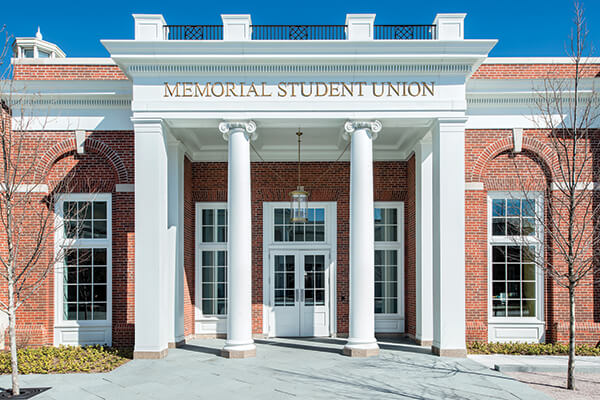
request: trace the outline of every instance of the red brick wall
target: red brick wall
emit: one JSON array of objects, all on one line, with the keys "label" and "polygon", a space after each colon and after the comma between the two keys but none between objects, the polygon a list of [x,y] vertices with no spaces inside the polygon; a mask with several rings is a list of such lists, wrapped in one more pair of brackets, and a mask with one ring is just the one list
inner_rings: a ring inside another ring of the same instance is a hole
[{"label": "red brick wall", "polygon": [[195,311],[195,219],[195,203],[193,199],[193,173],[192,162],[186,157],[184,161],[184,294],[184,333],[185,337],[189,337],[195,333],[194,321]]},{"label": "red brick wall", "polygon": [[[471,79],[542,79],[550,76],[558,78],[565,78],[573,75],[574,71],[574,64],[499,64],[482,64],[478,69],[471,77]],[[589,64],[581,67],[582,77],[600,77],[600,64]]]},{"label": "red brick wall", "polygon": [[[546,132],[533,130],[524,132],[524,151],[517,155],[512,154],[512,132],[508,130],[467,130],[465,136],[466,182],[482,182],[485,190],[467,190],[465,199],[466,215],[466,341],[487,341],[488,297],[488,243],[487,220],[487,191],[521,191],[524,186],[527,190],[546,191],[550,188],[552,182],[560,180],[552,177],[552,165],[557,165]],[[594,285],[591,277],[576,291],[577,340],[595,345],[600,339],[600,285]],[[566,290],[559,287],[553,279],[545,277],[545,302],[546,341],[566,341],[568,337],[568,299]],[[555,257],[556,243],[550,242],[550,235],[545,234],[545,259],[554,263],[558,268],[562,268],[560,260]],[[556,199],[559,191],[554,190],[551,195]],[[546,208],[546,220],[550,217],[548,206]],[[584,173],[592,174],[591,170]]]},{"label": "red brick wall", "polygon": [[[337,201],[337,294],[338,298],[337,311],[337,332],[345,335],[348,331],[348,306],[349,294],[348,290],[349,210],[349,191],[350,171],[348,162],[302,162],[302,182],[310,193],[310,201]],[[252,260],[253,264],[252,287],[253,319],[253,332],[258,334],[263,333],[263,274],[263,240],[262,235],[263,201],[289,201],[289,192],[294,189],[297,178],[297,170],[296,163],[277,162],[268,163],[256,162],[251,165],[252,185],[252,230],[253,241]],[[192,163],[193,202],[202,201],[207,202],[227,200],[227,163]],[[402,201],[406,200],[407,180],[407,169],[406,162],[375,162],[374,169],[375,201]]]},{"label": "red brick wall", "polygon": [[117,65],[51,65],[41,64],[37,65],[27,64],[20,64],[16,63],[13,69],[13,78],[16,80],[129,80],[123,72]]},{"label": "red brick wall", "polygon": [[405,330],[407,334],[414,338],[416,335],[416,182],[415,157],[414,155],[408,160],[407,167],[407,192],[405,206],[405,280],[405,294],[404,298],[405,302]]}]

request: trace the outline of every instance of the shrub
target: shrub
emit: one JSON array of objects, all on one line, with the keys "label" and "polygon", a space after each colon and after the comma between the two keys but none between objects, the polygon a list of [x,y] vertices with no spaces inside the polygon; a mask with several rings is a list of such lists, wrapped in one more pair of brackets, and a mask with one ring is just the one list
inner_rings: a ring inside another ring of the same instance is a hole
[{"label": "shrub", "polygon": [[[556,343],[490,343],[474,342],[467,345],[469,354],[497,354],[520,355],[568,355],[568,344]],[[600,348],[582,344],[576,346],[576,355],[583,356],[600,356]]]},{"label": "shrub", "polygon": [[[19,373],[24,374],[72,373],[91,372],[108,372],[122,365],[132,359],[132,349],[125,349],[96,346],[77,347],[73,346],[61,346],[59,347],[25,348],[18,350]],[[0,374],[7,374],[11,373],[10,360],[10,353],[3,351],[0,355]]]}]

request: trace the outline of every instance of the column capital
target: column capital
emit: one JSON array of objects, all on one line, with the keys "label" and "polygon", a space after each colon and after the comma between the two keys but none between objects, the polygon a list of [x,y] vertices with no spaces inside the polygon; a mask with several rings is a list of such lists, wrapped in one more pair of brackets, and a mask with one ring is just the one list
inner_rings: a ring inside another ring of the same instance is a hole
[{"label": "column capital", "polygon": [[257,129],[255,122],[251,120],[244,120],[242,121],[223,121],[219,123],[218,129],[222,134],[224,139],[228,140],[230,134],[235,131],[239,130],[243,130],[247,139],[250,140],[254,140],[257,138],[256,127]]},{"label": "column capital", "polygon": [[344,131],[343,135],[344,139],[348,140],[353,133],[357,130],[362,129],[367,129],[372,140],[375,140],[382,129],[382,123],[378,120],[347,120],[344,125]]}]

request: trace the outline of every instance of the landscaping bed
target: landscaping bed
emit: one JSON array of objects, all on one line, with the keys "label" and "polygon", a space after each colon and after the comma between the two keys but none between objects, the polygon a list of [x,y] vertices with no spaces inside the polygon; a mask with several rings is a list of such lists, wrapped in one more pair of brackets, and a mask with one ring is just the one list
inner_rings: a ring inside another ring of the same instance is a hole
[{"label": "landscaping bed", "polygon": [[[75,373],[108,372],[131,360],[133,355],[132,349],[115,348],[98,346],[75,347],[70,346],[27,348],[18,350],[19,372],[23,374]],[[0,354],[0,374],[11,374],[10,352],[5,351]]]},{"label": "landscaping bed", "polygon": [[[495,354],[518,355],[568,355],[568,344],[540,343],[490,343],[475,342],[467,344],[468,354]],[[582,345],[576,345],[576,355],[581,356],[600,356],[600,347],[596,346]]]}]

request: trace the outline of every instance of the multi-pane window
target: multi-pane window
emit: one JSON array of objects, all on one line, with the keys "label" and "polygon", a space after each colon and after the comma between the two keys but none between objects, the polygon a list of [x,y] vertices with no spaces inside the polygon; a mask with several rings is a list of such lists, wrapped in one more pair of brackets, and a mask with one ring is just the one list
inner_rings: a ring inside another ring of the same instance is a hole
[{"label": "multi-pane window", "polygon": [[399,277],[399,263],[400,239],[401,233],[399,230],[399,207],[394,206],[392,207],[377,207],[374,209],[375,239],[375,261],[374,263],[375,275],[374,279],[375,283],[375,314],[394,314],[398,313],[399,289],[398,285]]},{"label": "multi-pane window", "polygon": [[64,287],[64,320],[106,320],[107,314],[107,248],[72,248],[65,251]]},{"label": "multi-pane window", "polygon": [[295,255],[275,255],[275,283],[274,287],[275,289],[274,293],[275,297],[275,306],[295,306]]},{"label": "multi-pane window", "polygon": [[206,206],[202,205],[200,209],[200,219],[201,239],[199,244],[201,284],[201,307],[203,315],[227,315],[227,226],[228,221],[227,212],[225,205],[216,207]]},{"label": "multi-pane window", "polygon": [[60,273],[61,291],[59,303],[63,321],[105,321],[109,319],[110,255],[111,248],[110,231],[110,199],[108,194],[93,194],[87,195],[79,194],[69,196],[57,205],[57,212],[62,219],[63,228],[57,233],[62,252]]},{"label": "multi-pane window", "polygon": [[63,219],[65,231],[65,237],[68,239],[103,239],[107,237],[107,205],[106,201],[63,201]]},{"label": "multi-pane window", "polygon": [[304,255],[304,283],[305,305],[317,306],[318,305],[325,305],[325,255]]},{"label": "multi-pane window", "polygon": [[537,313],[539,292],[536,268],[536,262],[540,256],[540,241],[541,227],[536,222],[536,207],[539,207],[537,197],[533,195],[527,198],[521,195],[501,194],[491,193],[490,214],[491,239],[490,248],[490,276],[491,312],[493,317],[538,317]]},{"label": "multi-pane window", "polygon": [[274,208],[274,238],[275,242],[325,242],[325,208],[307,208],[307,217],[308,221],[305,223],[291,223],[291,208]]}]

